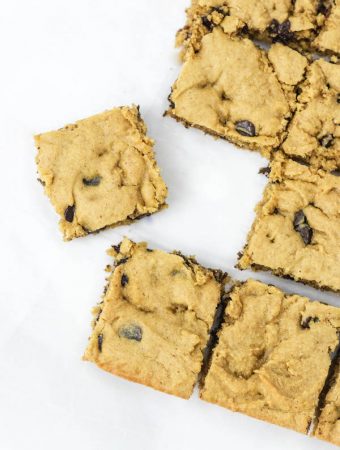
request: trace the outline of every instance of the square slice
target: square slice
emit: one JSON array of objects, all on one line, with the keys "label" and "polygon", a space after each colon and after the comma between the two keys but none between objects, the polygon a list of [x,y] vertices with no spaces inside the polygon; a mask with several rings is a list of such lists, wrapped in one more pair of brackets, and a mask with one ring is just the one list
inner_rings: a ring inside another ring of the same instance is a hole
[{"label": "square slice", "polygon": [[218,335],[218,342],[213,352],[212,361],[201,390],[202,399],[265,421],[306,433],[315,415],[321,393],[331,365],[332,352],[337,348],[340,325],[340,309],[309,300],[297,295],[287,295],[275,287],[252,280],[248,281],[232,289],[225,313],[224,321]]},{"label": "square slice", "polygon": [[340,364],[338,360],[333,379],[331,381],[331,385],[324,400],[320,416],[319,416],[316,428],[313,435],[318,438],[340,446]]},{"label": "square slice", "polygon": [[192,258],[187,258],[175,253],[170,254],[159,250],[149,250],[144,243],[136,244],[125,238],[120,245],[113,247],[112,253],[116,260],[102,303],[94,311],[96,316],[92,335],[83,359],[96,363],[98,367],[119,376],[183,398],[189,398],[201,370],[204,349],[207,345],[216,310],[224,291],[224,282],[226,275],[221,272],[203,268]]},{"label": "square slice", "polygon": [[77,122],[62,129],[34,136],[38,154],[36,159],[40,179],[51,202],[60,217],[60,225],[65,241],[123,223],[127,223],[155,212],[166,206],[167,189],[155,160],[153,149],[153,142],[146,134],[146,127],[140,116],[138,106],[116,108]]},{"label": "square slice", "polygon": [[296,107],[296,96],[295,87],[302,81],[308,60],[297,52],[281,44],[275,44],[268,52],[258,47],[250,39],[231,36],[220,27],[216,27],[201,39],[199,50],[187,57],[180,74],[172,89],[172,93],[169,97],[170,107],[167,114],[188,126],[192,126],[218,137],[224,138],[239,146],[260,151],[268,157],[283,141],[288,123]]},{"label": "square slice", "polygon": [[316,167],[331,171],[340,168],[340,65],[327,62],[323,59],[319,59],[314,62],[307,68],[306,79],[300,86],[300,94],[298,98],[297,110],[288,128],[288,135],[282,145],[282,150],[288,157],[302,160]]},{"label": "square slice", "polygon": [[257,214],[248,237],[247,243],[240,257],[237,267],[241,269],[270,270],[278,276],[287,277],[312,285],[317,288],[340,292],[340,177],[330,173],[283,158],[278,154],[276,159],[272,162],[269,176],[270,180],[264,192],[263,199],[257,206],[256,210]]}]

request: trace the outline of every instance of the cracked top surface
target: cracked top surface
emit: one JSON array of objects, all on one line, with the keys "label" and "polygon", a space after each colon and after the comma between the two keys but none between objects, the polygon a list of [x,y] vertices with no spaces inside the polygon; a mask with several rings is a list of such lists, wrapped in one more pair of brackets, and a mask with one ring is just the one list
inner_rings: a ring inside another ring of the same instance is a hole
[{"label": "cracked top surface", "polygon": [[298,97],[297,110],[288,128],[288,135],[282,146],[283,151],[290,157],[298,157],[317,167],[321,167],[327,170],[340,168],[340,65],[330,63],[320,59],[311,64],[308,68],[305,82],[300,87],[302,92]]},{"label": "cracked top surface", "polygon": [[134,106],[116,108],[80,121],[59,130],[37,135],[34,140],[38,149],[37,161],[39,176],[45,187],[45,191],[61,218],[60,227],[66,240],[85,235],[90,232],[147,214],[157,211],[164,205],[167,191],[154,158],[153,141],[146,136],[146,127],[139,114],[138,108]]},{"label": "cracked top surface", "polygon": [[340,309],[315,302],[311,302],[306,298],[295,295],[286,295],[278,289],[253,280],[249,280],[233,289],[225,314],[225,321],[219,333],[219,341],[214,351],[212,361],[201,392],[201,397],[206,400],[248,415],[305,433],[314,415],[331,363],[330,352],[334,351],[338,343],[337,331],[340,327]]},{"label": "cracked top surface", "polygon": [[103,302],[95,311],[97,318],[84,358],[94,362],[100,367],[112,373],[168,393],[189,399],[201,368],[204,349],[207,343],[216,308],[220,301],[223,283],[223,273],[206,269],[197,264],[192,258],[186,258],[176,254],[169,254],[159,250],[148,250],[145,243],[136,244],[126,239],[112,251],[116,259],[116,265],[109,279],[108,287]]},{"label": "cracked top surface", "polygon": [[[184,64],[179,77],[174,85],[170,98],[171,106],[169,114],[203,130],[227,139],[241,146],[259,150],[267,156],[271,150],[279,145],[295,106],[296,95],[294,91],[295,84],[302,80],[307,60],[297,52],[279,44],[274,45],[269,53],[259,48],[250,40],[245,38],[232,37],[217,27],[203,37],[199,51],[189,57]],[[251,124],[251,128],[238,128],[238,122]]]},{"label": "cracked top surface", "polygon": [[334,444],[340,446],[340,364],[338,363],[336,370],[335,376],[331,387],[326,397],[324,406],[321,412],[316,429],[314,435],[319,438],[325,440]]},{"label": "cracked top surface", "polygon": [[300,164],[294,161],[283,158],[278,154],[276,159],[271,163],[270,181],[264,193],[263,199],[256,208],[257,216],[248,237],[248,241],[237,267],[244,269],[251,267],[255,269],[268,269],[280,276],[287,276],[313,285],[319,288],[324,288],[340,292],[340,177],[335,175]]},{"label": "cracked top surface", "polygon": [[339,44],[340,38],[339,33],[340,19],[339,4],[337,0],[333,2],[314,0],[260,0],[255,2],[247,0],[192,0],[192,5],[187,11],[187,24],[178,34],[178,44],[184,44],[185,52],[192,47],[199,45],[200,38],[214,26],[220,25],[228,32],[233,33],[241,31],[262,39],[281,42],[300,49],[318,50],[329,53],[339,53],[340,49]]}]

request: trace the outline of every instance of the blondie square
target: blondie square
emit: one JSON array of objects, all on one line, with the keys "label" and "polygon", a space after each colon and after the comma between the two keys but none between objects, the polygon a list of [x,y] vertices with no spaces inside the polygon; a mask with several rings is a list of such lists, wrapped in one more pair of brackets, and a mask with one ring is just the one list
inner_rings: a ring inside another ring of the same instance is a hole
[{"label": "blondie square", "polygon": [[331,381],[331,386],[326,396],[317,424],[314,434],[317,438],[330,442],[340,447],[340,364],[338,361],[333,379]]},{"label": "blondie square", "polygon": [[185,52],[196,47],[200,38],[214,27],[219,25],[230,32],[237,32],[249,35],[250,37],[273,42],[281,42],[299,50],[318,51],[330,54],[340,54],[340,6],[338,0],[329,1],[325,0],[261,0],[256,2],[249,0],[192,0],[191,6],[187,11],[187,25],[179,31],[177,37],[177,44],[184,46]]},{"label": "blondie square", "polygon": [[243,269],[251,268],[255,270],[270,270],[278,276],[287,277],[309,284],[321,289],[327,289],[340,292],[340,178],[337,171],[333,174],[289,160],[278,156],[272,163],[269,176],[269,183],[264,192],[263,198],[256,208],[256,217],[248,237],[247,243],[238,263],[238,268]]},{"label": "blondie square", "polygon": [[312,63],[308,68],[305,76],[306,80],[300,85],[296,112],[288,128],[288,134],[281,148],[288,157],[302,160],[311,165],[328,170],[334,170],[340,168],[340,65],[327,62],[322,58]]},{"label": "blondie square", "polygon": [[209,339],[216,309],[223,295],[226,275],[221,272],[203,268],[192,258],[187,258],[179,254],[148,249],[144,243],[137,244],[125,238],[120,245],[113,247],[112,253],[116,261],[102,302],[95,310],[94,329],[83,359],[96,363],[98,367],[119,376],[183,398],[189,398],[201,369],[204,351]]},{"label": "blondie square", "polygon": [[267,51],[258,47],[249,39],[228,34],[220,27],[216,27],[201,39],[199,49],[186,58],[179,76],[173,87],[169,97],[170,107],[167,114],[188,126],[196,127],[215,136],[227,139],[239,146],[261,151],[268,158],[272,151],[280,145],[285,137],[286,129],[296,107],[296,87],[302,80],[308,63],[307,59],[299,53],[279,43],[275,44]]},{"label": "blondie square", "polygon": [[223,323],[218,335],[218,342],[214,350],[210,367],[204,381],[200,394],[202,399],[250,416],[301,432],[306,433],[316,413],[321,393],[331,365],[332,352],[337,348],[340,325],[340,309],[322,304],[297,295],[287,295],[275,287],[252,280],[248,280],[231,291]]},{"label": "blondie square", "polygon": [[146,127],[140,116],[138,107],[133,106],[113,109],[77,122],[62,129],[35,136],[35,142],[38,150],[37,161],[39,177],[52,204],[60,217],[60,227],[66,240],[68,240],[123,223],[128,223],[133,220],[155,212],[166,206],[167,189],[155,160],[153,149],[153,142],[146,134]]}]

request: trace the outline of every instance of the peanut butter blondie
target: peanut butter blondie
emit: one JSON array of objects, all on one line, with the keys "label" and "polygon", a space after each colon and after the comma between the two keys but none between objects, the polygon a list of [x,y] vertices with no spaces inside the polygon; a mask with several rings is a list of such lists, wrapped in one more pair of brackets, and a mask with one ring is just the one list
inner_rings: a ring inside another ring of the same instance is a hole
[{"label": "peanut butter blondie", "polygon": [[287,126],[296,108],[296,88],[303,79],[308,62],[307,58],[294,50],[279,43],[273,45],[269,51],[260,48],[247,38],[229,35],[220,25],[201,38],[199,48],[187,57],[180,74],[169,97],[170,107],[167,114],[189,126],[197,127],[208,133],[228,140],[239,146],[261,151],[265,156],[270,157],[272,151],[280,145],[285,137]]},{"label": "peanut butter blondie", "polygon": [[208,341],[213,323],[216,309],[223,295],[226,275],[219,271],[203,268],[191,257],[187,258],[178,253],[169,254],[159,250],[149,250],[145,243],[137,244],[125,238],[120,245],[113,247],[111,252],[116,261],[109,279],[102,302],[94,311],[95,316],[93,332],[83,359],[96,363],[100,368],[119,376],[183,398],[189,398],[201,369],[203,358],[203,353]]},{"label": "peanut butter blondie", "polygon": [[66,241],[81,236],[123,223],[127,223],[155,212],[166,206],[167,189],[155,160],[153,149],[153,142],[146,134],[146,127],[140,116],[138,107],[133,106],[113,109],[77,122],[62,129],[34,136],[38,151],[37,162],[40,179],[52,204],[60,216],[60,227]]},{"label": "peanut butter blondie", "polygon": [[202,36],[217,26],[221,26],[229,32],[246,34],[253,38],[274,42],[281,42],[299,50],[318,51],[330,54],[340,54],[340,12],[338,0],[331,1],[307,0],[262,0],[254,2],[249,0],[192,0],[191,6],[187,11],[187,22],[185,27],[180,30],[177,35],[177,44],[184,46],[184,55],[189,50],[195,49]]},{"label": "peanut butter blondie", "polygon": [[237,267],[241,269],[270,270],[277,275],[290,278],[310,284],[321,289],[327,289],[340,292],[340,178],[338,172],[330,173],[289,160],[278,154],[270,166],[269,183],[264,192],[263,198],[256,208],[256,219],[248,236],[248,240],[243,252],[240,257]]},{"label": "peanut butter blondie", "polygon": [[333,380],[331,380],[331,386],[326,396],[324,403],[314,434],[318,438],[332,443],[340,447],[340,363],[338,362]]},{"label": "peanut butter blondie", "polygon": [[287,136],[281,147],[287,157],[300,159],[314,166],[329,170],[334,170],[340,168],[340,65],[327,62],[323,58],[313,62],[307,69],[306,80],[300,85],[296,112],[288,128]]},{"label": "peanut butter blondie", "polygon": [[249,280],[233,288],[225,313],[224,322],[218,334],[218,342],[213,352],[211,364],[202,386],[200,395],[202,399],[250,416],[301,432],[306,434],[317,411],[320,396],[331,366],[332,354],[339,344],[338,333],[340,329],[340,309],[309,300],[297,295],[287,295],[277,288],[253,280]]}]

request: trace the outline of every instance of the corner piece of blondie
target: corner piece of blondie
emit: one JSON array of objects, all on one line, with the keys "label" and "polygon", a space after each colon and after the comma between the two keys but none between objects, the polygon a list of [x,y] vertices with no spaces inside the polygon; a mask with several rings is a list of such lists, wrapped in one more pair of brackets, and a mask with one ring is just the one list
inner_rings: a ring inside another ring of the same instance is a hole
[{"label": "corner piece of blondie", "polygon": [[61,216],[60,225],[65,241],[107,228],[129,222],[155,212],[166,206],[167,189],[155,160],[153,149],[153,142],[146,134],[146,127],[140,115],[138,106],[116,108],[80,121],[56,131],[49,132],[35,136],[35,141],[38,153],[36,158],[40,180],[57,213]]},{"label": "corner piece of blondie", "polygon": [[111,253],[116,259],[102,302],[94,311],[95,316],[93,332],[83,359],[93,362],[99,367],[111,373],[122,377],[186,399],[190,397],[202,367],[204,351],[207,345],[214,320],[216,310],[224,294],[224,283],[227,274],[202,267],[192,257],[188,258],[180,254],[148,249],[145,243],[137,244],[125,238],[120,245],[114,246]]}]

